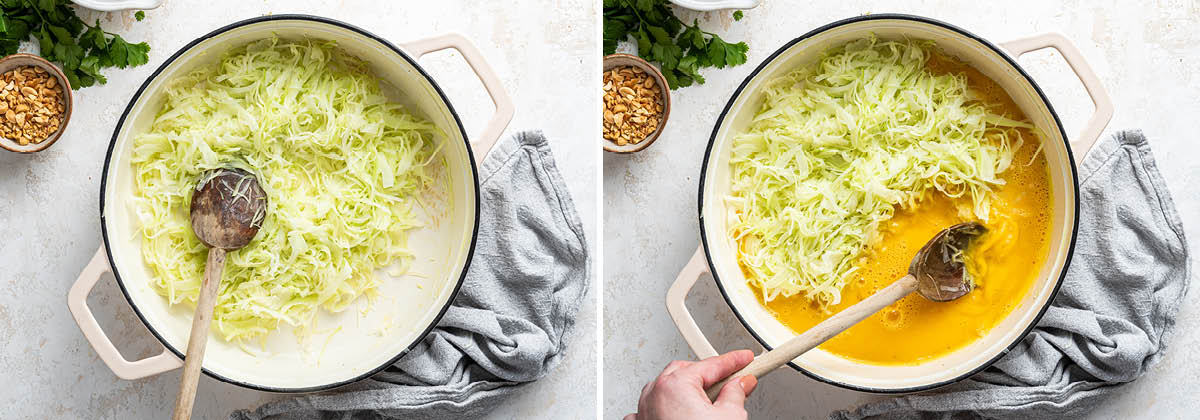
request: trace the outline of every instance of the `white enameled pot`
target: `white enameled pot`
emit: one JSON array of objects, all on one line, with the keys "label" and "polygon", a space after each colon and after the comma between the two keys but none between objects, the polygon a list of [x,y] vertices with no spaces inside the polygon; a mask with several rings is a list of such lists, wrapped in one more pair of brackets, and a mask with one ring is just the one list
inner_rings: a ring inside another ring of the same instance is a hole
[{"label": "white enameled pot", "polygon": [[[203,363],[203,372],[217,379],[250,388],[278,392],[304,392],[328,389],[363,379],[393,363],[416,345],[437,323],[454,298],[472,259],[478,225],[479,199],[476,167],[513,117],[513,105],[495,73],[472,44],[460,35],[448,34],[396,46],[360,28],[330,19],[301,15],[275,15],[249,19],[220,28],[186,45],[158,68],[137,91],[116,126],[109,148],[101,181],[100,210],[104,243],[69,292],[68,306],[92,347],[116,375],[127,380],[150,376],[180,367],[190,329],[192,309],[183,305],[171,306],[149,286],[152,274],[142,260],[139,227],[134,211],[131,159],[133,139],[149,127],[164,98],[162,91],[169,81],[196,68],[214,63],[227,50],[255,40],[271,37],[334,40],[341,49],[364,60],[390,96],[437,125],[445,135],[438,137],[447,165],[448,202],[453,204],[433,224],[413,231],[408,244],[416,255],[411,272],[421,274],[393,278],[381,269],[375,274],[384,278],[369,309],[365,298],[340,314],[322,313],[317,319],[321,330],[342,328],[330,341],[320,334],[309,343],[301,343],[286,327],[271,334],[261,355],[250,355],[237,345],[211,335]],[[436,82],[415,61],[424,54],[444,49],[456,49],[477,75],[497,108],[482,133],[469,139],[456,112]],[[133,362],[124,358],[102,330],[87,305],[87,295],[104,272],[112,272],[132,309],[165,348],[160,354]]]},{"label": "white enameled pot", "polygon": [[[941,50],[972,65],[1002,86],[1044,135],[1044,151],[1048,159],[1054,206],[1049,255],[1030,291],[1013,311],[987,334],[961,350],[916,365],[888,366],[865,364],[838,357],[818,348],[797,358],[788,365],[817,380],[845,388],[875,393],[905,393],[926,390],[958,381],[980,371],[1003,356],[1031,330],[1055,296],[1070,261],[1077,227],[1078,191],[1076,164],[1094,143],[1112,116],[1113,104],[1079,50],[1060,34],[1043,34],[996,45],[962,29],[932,19],[907,15],[882,14],[856,17],[825,25],[782,46],[751,73],[731,96],[713,130],[702,169],[699,191],[699,210],[702,244],[667,293],[668,312],[693,351],[702,358],[717,354],[686,308],[684,299],[702,274],[711,273],[728,305],[750,333],[769,350],[795,335],[760,304],[737,264],[734,245],[726,231],[727,211],[723,203],[730,186],[729,156],[734,134],[745,131],[762,101],[762,84],[796,68],[814,63],[824,51],[836,45],[873,34],[883,39],[932,39]],[[1055,48],[1077,74],[1096,108],[1082,131],[1069,142],[1059,118],[1040,88],[1015,60],[1022,54],[1046,48]]]}]

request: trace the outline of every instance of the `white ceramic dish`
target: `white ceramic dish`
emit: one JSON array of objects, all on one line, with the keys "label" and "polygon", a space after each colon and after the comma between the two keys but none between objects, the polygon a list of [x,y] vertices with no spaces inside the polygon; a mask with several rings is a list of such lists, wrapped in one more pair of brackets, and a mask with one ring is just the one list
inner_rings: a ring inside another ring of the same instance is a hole
[{"label": "white ceramic dish", "polygon": [[[475,47],[461,36],[451,34],[409,43],[399,48],[361,29],[330,19],[298,15],[273,15],[241,21],[209,33],[181,49],[154,72],[134,96],[117,125],[110,145],[101,185],[101,224],[105,242],[70,291],[68,302],[75,319],[99,355],[118,376],[130,380],[178,368],[189,335],[192,309],[183,305],[171,306],[148,285],[151,274],[143,262],[132,194],[133,184],[130,161],[134,136],[148,129],[164,97],[159,93],[170,80],[197,67],[210,64],[233,47],[270,36],[335,40],[341,49],[366,61],[391,97],[437,125],[445,134],[442,150],[447,164],[448,207],[435,224],[413,231],[409,243],[416,256],[411,272],[421,274],[391,278],[380,269],[379,297],[368,307],[365,297],[340,315],[320,314],[318,324],[321,329],[342,328],[330,341],[318,333],[305,345],[285,328],[270,334],[264,354],[252,355],[212,334],[203,363],[204,372],[217,379],[255,389],[282,392],[301,392],[327,389],[362,379],[390,365],[418,343],[435,325],[455,295],[471,260],[477,227],[478,203],[476,161],[485,155],[513,115],[513,106],[496,76]],[[457,49],[480,78],[496,106],[495,114],[476,141],[470,142],[455,111],[433,79],[415,62],[422,54],[449,48]],[[131,362],[120,355],[96,322],[86,304],[87,295],[102,273],[110,270],[136,314],[165,347],[162,354]]]},{"label": "white ceramic dish", "polygon": [[101,11],[141,10],[145,10],[157,8],[163,4],[164,0],[72,0],[72,2],[78,5],[89,9]]},{"label": "white ceramic dish", "polygon": [[758,6],[761,0],[669,0],[675,5],[686,8],[699,11],[710,11],[732,9],[750,9]]},{"label": "white ceramic dish", "polygon": [[[1032,329],[1055,295],[1069,263],[1077,227],[1078,197],[1075,163],[1087,152],[1111,117],[1113,106],[1098,79],[1073,45],[1059,34],[1046,34],[997,45],[944,22],[910,15],[865,15],[828,24],[786,44],[760,64],[732,96],[718,120],[709,143],[701,175],[699,208],[702,244],[666,295],[668,310],[685,339],[700,358],[717,354],[683,304],[688,292],[703,273],[711,272],[726,301],[750,333],[765,347],[771,349],[795,335],[760,304],[737,264],[734,244],[726,233],[726,210],[723,203],[729,187],[729,151],[734,133],[744,132],[762,99],[761,86],[767,81],[817,60],[822,52],[835,45],[874,34],[883,39],[933,39],[944,52],[965,61],[1000,84],[1042,132],[1054,195],[1054,215],[1049,255],[1029,293],[1003,321],[983,337],[964,348],[944,356],[911,366],[881,366],[861,363],[838,357],[818,348],[793,360],[789,365],[815,379],[841,387],[876,393],[902,393],[922,391],[955,382],[983,369],[1003,356]],[[1015,57],[1042,48],[1056,48],[1079,77],[1097,108],[1082,133],[1069,143],[1060,121],[1044,94],[1016,62]]]}]

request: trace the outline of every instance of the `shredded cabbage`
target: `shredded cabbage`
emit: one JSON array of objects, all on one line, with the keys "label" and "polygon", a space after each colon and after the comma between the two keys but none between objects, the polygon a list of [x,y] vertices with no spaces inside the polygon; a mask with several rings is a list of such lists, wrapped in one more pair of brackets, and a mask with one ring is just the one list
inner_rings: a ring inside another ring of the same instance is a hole
[{"label": "shredded cabbage", "polygon": [[731,154],[731,194],[725,200],[731,211],[729,233],[738,244],[739,260],[750,281],[761,289],[765,300],[802,294],[824,305],[839,303],[842,288],[869,247],[878,242],[880,223],[891,218],[897,207],[910,208],[933,191],[971,201],[974,217],[986,221],[989,215],[989,193],[1005,182],[999,175],[1011,166],[1014,152],[1024,142],[1018,129],[1034,127],[993,112],[969,88],[964,74],[933,74],[925,66],[936,45],[930,41],[880,41],[873,36],[831,48],[815,66],[797,69],[764,85],[764,102],[747,131],[734,136]]},{"label": "shredded cabbage", "polygon": [[201,282],[207,250],[190,231],[189,208],[193,188],[212,168],[235,167],[255,173],[268,196],[268,208],[259,233],[248,246],[229,254],[214,314],[214,328],[225,340],[261,339],[284,323],[304,332],[312,327],[319,308],[338,313],[361,295],[372,295],[378,283],[373,270],[396,263],[405,267],[413,257],[406,245],[407,232],[422,224],[413,209],[424,192],[435,190],[440,181],[434,136],[440,133],[434,125],[413,115],[384,96],[379,81],[368,73],[365,63],[338,50],[333,42],[279,40],[274,38],[253,42],[224,54],[217,63],[169,82],[162,107],[148,131],[134,138],[133,164],[144,261],[154,274],[150,285],[172,304],[195,302]]}]

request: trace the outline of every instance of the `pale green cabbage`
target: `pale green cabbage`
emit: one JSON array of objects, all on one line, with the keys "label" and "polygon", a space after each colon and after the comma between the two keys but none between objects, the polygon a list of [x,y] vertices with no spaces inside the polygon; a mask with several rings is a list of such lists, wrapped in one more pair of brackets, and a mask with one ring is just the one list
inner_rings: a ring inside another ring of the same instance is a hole
[{"label": "pale green cabbage", "polygon": [[880,223],[891,218],[897,208],[909,208],[932,192],[972,200],[974,217],[987,221],[990,192],[1005,181],[998,176],[1011,165],[1015,150],[1023,143],[1018,127],[1033,128],[993,112],[969,90],[965,75],[935,75],[924,67],[935,45],[928,41],[881,41],[873,37],[850,42],[827,51],[817,65],[799,69],[765,84],[765,98],[749,129],[734,138],[731,155],[731,193],[725,202],[733,210],[728,231],[740,244],[739,261],[767,300],[801,294],[824,304],[837,304],[843,286],[868,248],[878,240]]},{"label": "pale green cabbage", "polygon": [[361,295],[371,295],[378,284],[372,270],[396,263],[405,267],[413,257],[406,245],[408,231],[422,224],[413,209],[421,195],[440,184],[437,168],[441,166],[434,140],[438,128],[389,100],[362,61],[340,52],[332,42],[278,40],[273,38],[254,42],[226,53],[218,63],[169,82],[162,107],[149,130],[134,140],[133,163],[144,260],[153,273],[151,286],[173,304],[196,301],[207,250],[191,232],[188,211],[193,188],[210,169],[237,166],[257,175],[268,196],[267,214],[258,235],[247,247],[229,254],[214,316],[214,329],[228,341],[263,337],[283,324],[296,326],[301,333],[313,325],[319,307],[337,313]]}]

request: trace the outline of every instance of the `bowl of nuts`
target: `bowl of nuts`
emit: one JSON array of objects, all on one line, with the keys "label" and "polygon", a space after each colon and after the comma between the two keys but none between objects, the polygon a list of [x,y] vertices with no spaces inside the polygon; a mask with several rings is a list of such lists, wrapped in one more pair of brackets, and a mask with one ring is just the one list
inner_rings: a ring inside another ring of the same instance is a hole
[{"label": "bowl of nuts", "polygon": [[613,54],[604,57],[603,92],[603,134],[604,150],[619,153],[632,153],[645,149],[658,138],[664,127],[670,112],[669,89],[665,79],[657,68],[639,57],[626,54]]},{"label": "bowl of nuts", "polygon": [[53,64],[39,56],[28,54],[13,54],[0,60],[0,148],[19,153],[32,153],[46,149],[60,137],[66,126],[71,114],[72,104],[71,88],[65,75]]}]

